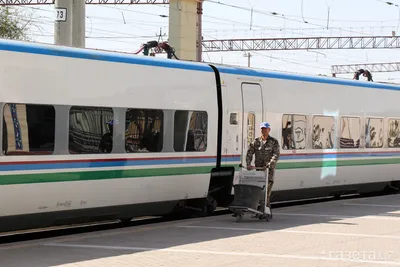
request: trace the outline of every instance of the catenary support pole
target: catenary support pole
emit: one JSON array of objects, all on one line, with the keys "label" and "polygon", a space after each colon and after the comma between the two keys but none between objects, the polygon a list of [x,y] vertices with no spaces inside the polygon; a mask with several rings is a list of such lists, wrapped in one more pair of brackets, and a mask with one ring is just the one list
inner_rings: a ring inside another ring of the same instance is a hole
[{"label": "catenary support pole", "polygon": [[198,15],[198,9],[197,0],[170,0],[169,11],[169,45],[175,49],[176,56],[181,60],[197,61],[198,56],[197,49],[198,29],[197,31]]},{"label": "catenary support pole", "polygon": [[69,0],[55,0],[55,14],[54,41],[56,45],[71,46],[72,44],[72,15],[71,17],[72,9],[72,5],[73,1]]},{"label": "catenary support pole", "polygon": [[197,18],[198,16],[197,23],[197,54],[196,58],[198,62],[201,62],[202,60],[202,19],[203,1],[199,1],[197,4]]},{"label": "catenary support pole", "polygon": [[85,12],[85,6],[86,8],[85,0],[73,0],[72,9],[72,46],[84,48],[85,46],[85,17],[86,19]]}]

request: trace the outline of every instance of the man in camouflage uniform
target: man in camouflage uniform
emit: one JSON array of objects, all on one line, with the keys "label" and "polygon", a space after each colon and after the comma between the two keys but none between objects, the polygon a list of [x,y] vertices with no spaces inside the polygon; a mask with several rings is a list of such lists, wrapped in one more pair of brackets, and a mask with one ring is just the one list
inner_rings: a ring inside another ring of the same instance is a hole
[{"label": "man in camouflage uniform", "polygon": [[[250,170],[254,168],[251,164],[252,158],[255,153],[255,168],[261,168],[268,169],[268,173],[267,202],[266,206],[270,208],[270,204],[271,190],[274,182],[274,178],[275,168],[278,160],[280,156],[280,147],[277,139],[269,135],[270,129],[270,124],[266,122],[262,122],[260,126],[261,130],[261,137],[256,138],[250,145],[248,149],[246,159],[247,169]],[[263,192],[263,196],[261,200],[263,208],[265,198],[265,192]]]}]

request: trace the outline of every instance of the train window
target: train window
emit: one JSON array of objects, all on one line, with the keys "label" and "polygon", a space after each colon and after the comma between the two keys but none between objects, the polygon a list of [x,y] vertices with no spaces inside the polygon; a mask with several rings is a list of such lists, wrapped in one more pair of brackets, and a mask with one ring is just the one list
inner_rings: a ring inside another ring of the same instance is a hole
[{"label": "train window", "polygon": [[255,114],[251,113],[248,114],[247,123],[247,142],[248,148],[253,141],[254,141],[255,137]]},{"label": "train window", "polygon": [[176,111],[174,117],[174,149],[176,152],[191,151],[206,151],[207,147],[208,121],[208,116],[207,112],[203,111]]},{"label": "train window", "polygon": [[388,147],[392,148],[396,148],[400,147],[400,119],[389,119],[388,124],[389,124],[388,135]]},{"label": "train window", "polygon": [[361,126],[361,122],[360,118],[354,117],[341,117],[341,121],[340,123],[341,127],[340,144],[340,148],[359,148],[360,146]]},{"label": "train window", "polygon": [[55,110],[53,106],[49,105],[23,104],[14,104],[8,103],[4,105],[3,114],[3,135],[2,150],[5,155],[39,155],[52,154],[54,150],[55,136]]},{"label": "train window", "polygon": [[284,114],[282,118],[282,147],[284,150],[299,149],[306,149],[307,131],[307,118],[305,115],[289,114]]},{"label": "train window", "polygon": [[318,115],[313,117],[313,129],[312,136],[313,148],[316,149],[330,149],[334,148],[334,143],[335,121],[334,117],[330,116],[322,116]]},{"label": "train window", "polygon": [[158,152],[162,151],[163,145],[163,118],[164,114],[162,110],[142,109],[127,109],[126,113],[125,136],[125,148],[126,152],[130,153],[141,152]]},{"label": "train window", "polygon": [[71,154],[78,154],[111,153],[113,146],[113,111],[111,108],[99,107],[81,107],[75,106],[70,108],[69,121],[69,150]]},{"label": "train window", "polygon": [[384,143],[383,136],[383,118],[366,118],[365,133],[365,147],[368,148],[382,148]]}]

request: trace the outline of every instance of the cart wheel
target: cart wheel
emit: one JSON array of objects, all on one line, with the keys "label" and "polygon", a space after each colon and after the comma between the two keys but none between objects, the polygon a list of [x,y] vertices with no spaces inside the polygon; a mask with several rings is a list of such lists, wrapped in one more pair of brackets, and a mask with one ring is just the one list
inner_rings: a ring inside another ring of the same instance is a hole
[{"label": "cart wheel", "polygon": [[240,222],[242,220],[243,216],[242,214],[236,214],[236,222]]}]

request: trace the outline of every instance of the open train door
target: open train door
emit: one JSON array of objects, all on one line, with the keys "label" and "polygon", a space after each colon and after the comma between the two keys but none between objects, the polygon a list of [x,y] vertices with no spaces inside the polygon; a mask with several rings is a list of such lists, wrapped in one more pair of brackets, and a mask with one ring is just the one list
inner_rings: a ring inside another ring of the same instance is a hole
[{"label": "open train door", "polygon": [[251,142],[253,142],[256,136],[259,135],[259,131],[260,131],[258,126],[264,120],[262,89],[260,84],[252,83],[242,83],[242,149],[241,164],[246,167],[246,156],[248,148]]}]

